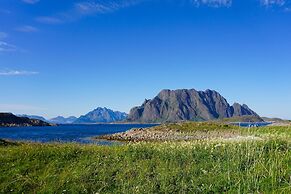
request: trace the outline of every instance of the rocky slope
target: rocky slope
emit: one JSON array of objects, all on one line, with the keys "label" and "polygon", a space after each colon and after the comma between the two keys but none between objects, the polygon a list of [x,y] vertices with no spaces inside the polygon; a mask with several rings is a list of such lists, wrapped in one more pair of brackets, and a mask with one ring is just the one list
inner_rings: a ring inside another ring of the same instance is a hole
[{"label": "rocky slope", "polygon": [[37,119],[30,119],[26,117],[20,117],[16,116],[11,113],[0,113],[0,127],[14,127],[31,126],[50,126],[52,125],[48,123]]},{"label": "rocky slope", "polygon": [[188,89],[181,89],[179,90],[162,90],[156,97],[151,100],[147,100],[140,106],[132,108],[129,115],[127,120],[130,122],[155,123],[162,122],[174,122],[187,120],[192,121],[203,121],[216,119],[229,118],[235,116],[237,117],[247,115],[258,116],[255,112],[250,109],[247,105],[241,105],[236,103],[232,106],[229,105],[226,99],[217,92],[212,90],[201,91],[197,91],[194,89],[186,90]]},{"label": "rocky slope", "polygon": [[245,104],[241,105],[237,103],[234,103],[231,107],[231,116],[236,117],[250,115],[254,116],[258,116],[259,115],[252,110],[246,105]]},{"label": "rocky slope", "polygon": [[82,116],[75,121],[74,123],[78,124],[85,123],[106,123],[122,121],[126,119],[127,115],[127,114],[122,112],[116,111],[114,111],[110,109],[98,107],[98,108],[92,111],[87,114]]}]

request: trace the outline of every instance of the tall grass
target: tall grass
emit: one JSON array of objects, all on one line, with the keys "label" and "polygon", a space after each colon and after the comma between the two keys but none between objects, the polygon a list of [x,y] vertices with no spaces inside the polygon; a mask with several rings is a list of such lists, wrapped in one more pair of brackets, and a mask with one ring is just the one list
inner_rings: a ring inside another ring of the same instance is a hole
[{"label": "tall grass", "polygon": [[277,139],[259,141],[233,142],[206,141],[184,142],[142,143],[130,144],[123,146],[106,147],[89,145],[63,144],[28,144],[5,146],[0,146],[0,193],[7,193],[225,193],[291,193],[291,145],[289,141]]}]

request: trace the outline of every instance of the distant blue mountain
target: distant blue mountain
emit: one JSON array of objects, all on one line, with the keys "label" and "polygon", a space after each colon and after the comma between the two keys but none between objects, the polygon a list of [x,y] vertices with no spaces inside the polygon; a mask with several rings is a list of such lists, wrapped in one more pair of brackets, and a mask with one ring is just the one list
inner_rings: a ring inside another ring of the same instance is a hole
[{"label": "distant blue mountain", "polygon": [[98,108],[90,112],[89,113],[78,118],[74,123],[78,124],[85,123],[106,123],[122,121],[126,119],[128,115],[127,114],[127,113],[116,111],[114,111],[110,109],[98,107]]},{"label": "distant blue mountain", "polygon": [[19,114],[15,116],[21,117],[25,117],[31,119],[35,119],[40,120],[45,122],[49,122],[47,119],[41,116],[33,115]]},{"label": "distant blue mountain", "polygon": [[77,117],[73,116],[71,116],[67,118],[66,118],[62,116],[58,116],[58,117],[50,119],[49,122],[56,124],[69,124],[74,123],[77,119]]}]

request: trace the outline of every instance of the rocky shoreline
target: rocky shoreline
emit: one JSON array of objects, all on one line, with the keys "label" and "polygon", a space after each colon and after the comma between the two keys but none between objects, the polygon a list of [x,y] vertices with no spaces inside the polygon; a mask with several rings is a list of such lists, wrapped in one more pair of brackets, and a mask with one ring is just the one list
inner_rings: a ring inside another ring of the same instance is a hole
[{"label": "rocky shoreline", "polygon": [[95,139],[100,139],[112,141],[123,141],[130,142],[151,141],[179,141],[202,140],[209,139],[224,138],[222,139],[234,138],[240,135],[239,131],[233,130],[207,130],[207,128],[200,130],[187,131],[176,128],[166,124],[160,126],[148,128],[138,128],[132,129],[128,131],[114,134],[110,135],[104,135],[96,137]]}]

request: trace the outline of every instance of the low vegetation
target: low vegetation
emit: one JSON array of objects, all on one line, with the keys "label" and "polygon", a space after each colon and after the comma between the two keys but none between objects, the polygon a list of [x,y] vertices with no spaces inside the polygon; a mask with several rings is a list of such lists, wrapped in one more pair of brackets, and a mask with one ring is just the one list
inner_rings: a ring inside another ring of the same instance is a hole
[{"label": "low vegetation", "polygon": [[257,138],[261,136],[281,136],[290,136],[290,126],[284,127],[277,126],[269,127],[255,127],[249,128],[236,126],[222,122],[214,121],[216,122],[185,122],[170,124],[164,124],[146,129],[141,128],[137,129],[133,129],[126,132],[117,133],[112,135],[106,135],[97,137],[97,139],[115,140],[120,141],[133,142],[146,141],[150,142],[173,141],[185,141],[200,140],[227,139],[244,138],[248,137]]},{"label": "low vegetation", "polygon": [[218,122],[261,122],[266,121],[267,123],[267,120],[265,120],[262,118],[256,115],[245,115],[243,116],[234,116],[234,117],[219,119],[213,121]]},{"label": "low vegetation", "polygon": [[[129,143],[122,146],[103,146],[68,144],[0,144],[0,193],[291,193],[291,128],[285,127],[241,128],[220,124],[220,130],[224,132],[237,130],[239,134],[260,137],[260,139],[234,140],[227,140],[217,139],[205,140]],[[204,130],[215,131],[218,125],[212,124],[197,124],[185,123],[168,125],[166,126],[181,130],[198,131]]]},{"label": "low vegetation", "polygon": [[177,130],[184,133],[190,133],[205,132],[209,134],[213,132],[217,133],[220,132],[221,134],[226,133],[230,133],[242,135],[246,135],[244,136],[251,135],[261,137],[274,137],[287,138],[287,139],[291,138],[291,125],[289,126],[277,126],[255,127],[241,127],[229,124],[227,124],[220,122],[184,122],[186,123],[181,123],[169,124],[161,125],[154,127],[150,128],[153,130]]}]

